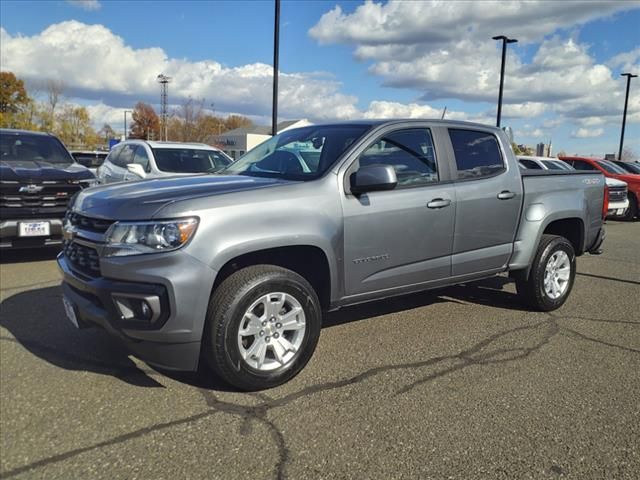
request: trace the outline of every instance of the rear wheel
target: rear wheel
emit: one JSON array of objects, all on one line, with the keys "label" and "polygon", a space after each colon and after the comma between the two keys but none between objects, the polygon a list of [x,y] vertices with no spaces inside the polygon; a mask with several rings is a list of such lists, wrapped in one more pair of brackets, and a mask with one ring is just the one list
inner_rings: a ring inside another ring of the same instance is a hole
[{"label": "rear wheel", "polygon": [[575,252],[572,245],[566,238],[553,235],[543,235],[536,254],[528,278],[522,275],[515,275],[517,292],[528,305],[538,310],[545,311],[555,310],[563,305],[568,297],[573,286],[576,270]]},{"label": "rear wheel", "polygon": [[315,292],[309,283],[297,273],[280,267],[268,265],[259,265],[245,268],[234,273],[222,282],[215,291],[210,301],[204,338],[203,351],[209,366],[221,377],[229,383],[243,390],[258,390],[273,387],[288,381],[304,367],[313,354],[319,337],[321,324],[321,313],[319,301]]}]

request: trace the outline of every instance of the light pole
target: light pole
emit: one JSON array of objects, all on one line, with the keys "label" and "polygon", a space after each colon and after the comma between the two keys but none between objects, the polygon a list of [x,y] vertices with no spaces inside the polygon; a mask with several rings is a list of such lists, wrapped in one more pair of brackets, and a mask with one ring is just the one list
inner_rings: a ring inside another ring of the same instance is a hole
[{"label": "light pole", "polygon": [[620,76],[626,76],[627,78],[626,92],[624,108],[622,128],[619,149],[618,160],[621,160],[624,140],[624,135],[625,131],[627,110],[628,106],[628,102],[630,87],[630,82],[632,78],[635,78],[639,76],[629,73],[624,73]]},{"label": "light pole", "polygon": [[280,12],[280,0],[275,0],[274,36],[274,55],[273,88],[272,111],[272,137],[277,134],[278,85],[279,57],[279,34]]},{"label": "light pole", "polygon": [[501,121],[502,100],[503,96],[504,76],[505,71],[506,49],[507,44],[511,43],[515,43],[519,40],[515,39],[511,39],[503,35],[491,37],[495,40],[502,40],[502,54],[501,73],[500,78],[499,97],[498,101],[497,122],[497,126],[500,127]]},{"label": "light pole", "polygon": [[130,110],[124,110],[124,140],[127,140],[127,113],[132,113],[132,111]]}]

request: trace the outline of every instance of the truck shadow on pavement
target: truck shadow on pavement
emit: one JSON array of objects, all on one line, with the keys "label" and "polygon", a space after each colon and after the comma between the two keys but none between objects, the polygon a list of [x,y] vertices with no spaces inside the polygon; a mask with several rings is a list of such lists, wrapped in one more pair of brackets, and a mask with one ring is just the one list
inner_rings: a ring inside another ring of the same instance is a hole
[{"label": "truck shadow on pavement", "polygon": [[50,287],[23,292],[9,297],[0,304],[0,325],[9,331],[12,337],[0,332],[0,344],[9,343],[17,343],[36,356],[51,364],[67,370],[78,370],[113,376],[133,385],[144,387],[163,387],[130,359],[128,351],[106,332],[98,328],[84,331],[76,330],[66,318],[62,304],[61,291],[59,287]]},{"label": "truck shadow on pavement", "polygon": [[24,263],[42,261],[55,260],[61,249],[60,247],[47,247],[45,248],[39,248],[23,250],[0,250],[0,264],[7,264]]}]

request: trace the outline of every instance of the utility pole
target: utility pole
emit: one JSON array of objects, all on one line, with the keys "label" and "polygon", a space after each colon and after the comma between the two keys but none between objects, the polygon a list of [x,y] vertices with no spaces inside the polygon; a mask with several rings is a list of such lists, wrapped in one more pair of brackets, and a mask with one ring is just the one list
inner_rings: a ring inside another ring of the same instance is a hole
[{"label": "utility pole", "polygon": [[626,126],[626,120],[628,105],[629,94],[630,88],[630,82],[632,78],[635,78],[639,76],[629,73],[624,73],[620,76],[627,76],[626,92],[624,108],[623,119],[621,134],[619,149],[618,160],[621,160],[623,148],[625,128]]},{"label": "utility pole", "polygon": [[504,78],[505,71],[506,49],[507,44],[511,43],[515,43],[519,40],[515,39],[511,39],[503,35],[491,37],[494,40],[502,40],[502,58],[500,79],[499,96],[498,102],[497,121],[497,126],[500,127],[501,123],[501,115],[503,94]]},{"label": "utility pole", "polygon": [[168,103],[168,85],[172,78],[162,74],[157,75],[157,80],[160,85],[161,89],[161,136],[160,140],[167,140],[167,129],[168,109],[167,111]]},{"label": "utility pole", "polygon": [[127,113],[132,113],[132,111],[130,110],[124,110],[124,140],[127,140],[128,135],[127,134]]},{"label": "utility pole", "polygon": [[280,0],[275,0],[274,34],[273,84],[272,115],[272,136],[277,135],[278,100],[278,86],[279,64],[279,35],[280,13]]}]

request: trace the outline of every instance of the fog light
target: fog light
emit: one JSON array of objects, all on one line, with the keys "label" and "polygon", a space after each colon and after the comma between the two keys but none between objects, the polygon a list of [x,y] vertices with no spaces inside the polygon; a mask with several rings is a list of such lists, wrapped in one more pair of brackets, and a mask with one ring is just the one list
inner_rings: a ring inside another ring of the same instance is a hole
[{"label": "fog light", "polygon": [[161,312],[160,297],[153,295],[127,294],[116,293],[112,295],[115,305],[119,312],[121,321],[142,321],[152,323],[156,321],[159,317]]},{"label": "fog light", "polygon": [[153,311],[147,302],[143,300],[141,303],[141,307],[142,319],[146,320],[150,320],[153,314]]}]

